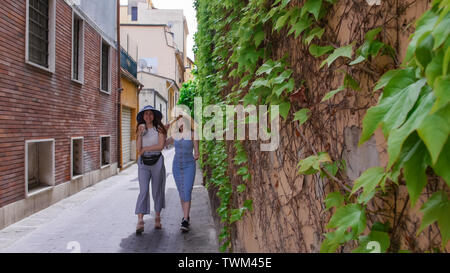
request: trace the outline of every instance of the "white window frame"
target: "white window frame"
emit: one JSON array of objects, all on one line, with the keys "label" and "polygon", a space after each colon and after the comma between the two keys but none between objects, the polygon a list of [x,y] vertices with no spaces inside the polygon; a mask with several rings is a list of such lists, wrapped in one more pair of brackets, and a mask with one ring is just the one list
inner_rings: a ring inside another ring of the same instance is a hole
[{"label": "white window frame", "polygon": [[[100,42],[100,82],[99,80],[100,86],[100,91],[109,95],[111,94],[112,86],[112,47],[106,40],[102,38]],[[103,90],[102,87],[102,78],[103,70],[102,72],[103,67],[102,62],[102,48],[103,44],[106,44],[108,47],[108,90]]]},{"label": "white window frame", "polygon": [[[55,182],[55,139],[39,139],[37,140],[26,140],[25,143],[25,190],[26,198],[28,198],[35,195],[51,189],[54,188]],[[48,187],[43,188],[38,190],[33,190],[29,193],[28,184],[28,144],[33,143],[39,143],[42,142],[50,142],[52,143],[51,160],[51,168],[52,168],[50,176],[51,176]]]},{"label": "white window frame", "polygon": [[29,1],[31,0],[26,0],[26,21],[25,44],[25,63],[51,73],[55,73],[55,56],[56,24],[56,0],[49,0],[49,46],[48,50],[49,54],[48,59],[48,68],[33,62],[29,58]]},{"label": "white window frame", "polygon": [[[70,162],[71,162],[70,166],[71,180],[75,180],[76,179],[84,176],[84,137],[72,137],[71,140],[71,145]],[[73,176],[73,145],[75,140],[81,140],[81,174],[79,175]]]},{"label": "white window frame", "polygon": [[[110,166],[111,164],[111,153],[112,149],[111,144],[111,135],[101,135],[100,138],[100,145],[99,149],[100,155],[99,160],[100,158],[100,168],[102,169]],[[109,164],[103,165],[102,164],[102,139],[104,138],[109,138]]]},{"label": "white window frame", "polygon": [[[72,9],[72,40],[71,45],[72,43],[71,60],[71,77],[72,81],[76,82],[83,85],[84,83],[84,55],[85,49],[84,45],[85,21],[81,15],[74,9]],[[81,22],[80,23],[79,42],[78,63],[78,69],[79,79],[75,79],[73,76],[74,68],[73,66],[74,50],[73,38],[75,30],[74,29],[75,25],[74,22],[77,17]]]}]

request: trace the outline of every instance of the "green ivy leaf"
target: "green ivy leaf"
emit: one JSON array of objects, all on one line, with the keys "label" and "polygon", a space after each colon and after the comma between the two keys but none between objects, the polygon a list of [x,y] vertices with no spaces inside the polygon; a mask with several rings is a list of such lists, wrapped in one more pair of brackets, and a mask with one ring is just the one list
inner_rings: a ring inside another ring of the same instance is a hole
[{"label": "green ivy leaf", "polygon": [[280,115],[282,116],[285,121],[286,119],[288,114],[291,106],[290,102],[286,101],[284,102],[283,102],[278,106],[280,107],[279,110]]},{"label": "green ivy leaf", "polygon": [[241,184],[237,186],[237,189],[238,193],[243,193],[246,189],[246,185],[245,184]]},{"label": "green ivy leaf", "polygon": [[312,174],[317,173],[320,169],[320,164],[326,162],[331,162],[331,159],[328,153],[323,152],[319,152],[318,155],[313,155],[299,161],[298,165],[297,163],[297,168],[299,168],[298,173],[301,174]]},{"label": "green ivy leaf", "polygon": [[352,249],[352,253],[376,253],[376,248],[374,248],[372,244],[375,243],[375,244],[379,244],[380,248],[380,253],[385,253],[389,247],[390,245],[390,240],[389,235],[385,232],[376,231],[372,230],[367,236],[361,236],[359,239],[359,246],[353,250]]},{"label": "green ivy leaf", "polygon": [[416,30],[408,46],[405,58],[404,59],[404,63],[406,63],[410,61],[414,55],[415,52],[417,47],[417,44],[419,40],[422,36],[424,34],[427,32],[432,31],[438,19],[438,15],[431,10],[426,11],[424,14],[416,23]]},{"label": "green ivy leaf", "polygon": [[450,46],[449,46],[446,51],[444,56],[443,65],[443,75],[447,75],[448,73],[448,72],[450,65]]},{"label": "green ivy leaf", "polygon": [[354,60],[350,63],[348,64],[351,66],[362,62],[366,60],[366,59],[365,57],[360,55],[361,56],[359,56]]},{"label": "green ivy leaf", "polygon": [[304,30],[308,28],[312,25],[312,21],[310,17],[303,17],[294,25],[293,25],[288,34],[289,35],[295,32],[295,38],[297,38]]},{"label": "green ivy leaf", "polygon": [[384,223],[378,222],[374,222],[371,229],[373,231],[385,232],[385,233],[389,232],[390,228],[390,226],[389,222]]},{"label": "green ivy leaf", "polygon": [[388,85],[384,89],[383,95],[380,100],[379,104],[369,109],[366,114],[363,121],[363,129],[359,143],[360,145],[369,139],[380,123],[383,123],[383,131],[386,137],[388,132],[402,124],[405,120],[408,113],[415,104],[416,101],[419,96],[421,88],[425,85],[426,81],[424,79],[414,82],[415,78],[404,77],[404,73],[399,73],[393,77]]},{"label": "green ivy leaf", "polygon": [[243,99],[244,107],[246,107],[248,105],[256,105],[258,104],[258,100],[259,96],[254,92],[250,91],[249,93],[245,95]]},{"label": "green ivy leaf", "polygon": [[422,207],[420,211],[424,214],[421,225],[417,234],[419,234],[427,227],[431,224],[437,221],[441,233],[442,239],[442,246],[445,246],[450,239],[450,201],[449,201],[446,193],[442,191],[438,191],[432,195]]},{"label": "green ivy leaf", "polygon": [[360,91],[361,89],[358,82],[349,74],[347,72],[344,78],[344,85],[347,89],[348,88],[352,89],[356,91]]},{"label": "green ivy leaf", "polygon": [[357,204],[350,204],[343,207],[338,208],[335,213],[330,220],[330,221],[326,227],[329,228],[343,228],[347,231],[347,228],[351,228],[351,233],[353,237],[357,236],[363,232],[366,227],[366,217],[364,209],[361,205]]},{"label": "green ivy leaf", "polygon": [[286,70],[279,75],[271,80],[271,83],[274,84],[280,84],[282,83],[291,76],[292,72],[292,70]]},{"label": "green ivy leaf", "polygon": [[244,88],[248,86],[250,80],[252,79],[253,75],[249,74],[245,76],[241,79],[239,87],[240,86],[242,88]]},{"label": "green ivy leaf", "polygon": [[303,108],[295,113],[293,122],[298,121],[299,121],[299,126],[300,126],[304,123],[309,119],[309,115],[310,111],[308,108]]},{"label": "green ivy leaf", "polygon": [[326,239],[322,242],[321,246],[320,253],[334,253],[339,246],[340,245],[350,240],[351,240],[351,234],[348,233],[342,228],[335,231],[324,234],[324,235]]},{"label": "green ivy leaf", "polygon": [[441,176],[446,182],[449,187],[450,187],[450,167],[449,169],[450,163],[450,138],[449,138],[444,146],[436,163],[433,167],[433,169],[437,175]]},{"label": "green ivy leaf", "polygon": [[259,31],[259,32],[255,34],[254,40],[255,42],[255,46],[258,47],[265,38],[265,32],[263,31]]},{"label": "green ivy leaf", "polygon": [[229,240],[227,241],[219,247],[219,251],[223,253],[224,252],[227,250],[231,243]]},{"label": "green ivy leaf", "polygon": [[442,66],[443,68],[444,51],[440,50],[437,54],[431,61],[428,65],[425,70],[425,75],[427,79],[428,84],[433,88],[434,88],[434,83],[436,78],[442,75],[443,73]]},{"label": "green ivy leaf", "polygon": [[273,60],[269,59],[256,71],[256,75],[260,76],[261,75],[265,73],[266,74],[270,74],[274,68],[279,67],[281,67],[281,65],[278,61],[276,64]]},{"label": "green ivy leaf", "polygon": [[310,45],[309,50],[310,54],[314,56],[315,57],[319,57],[333,50],[334,48],[331,46],[320,46],[313,44]]},{"label": "green ivy leaf", "polygon": [[334,90],[327,93],[322,100],[322,102],[323,102],[330,99],[331,98],[336,94],[340,92],[345,89],[344,85],[341,86]]},{"label": "green ivy leaf", "polygon": [[245,163],[248,161],[248,157],[246,152],[245,151],[241,151],[239,152],[238,152],[234,159],[235,160],[235,164],[238,165]]},{"label": "green ivy leaf", "polygon": [[293,78],[292,77],[289,81],[277,86],[277,87],[274,88],[273,93],[274,93],[279,97],[283,92],[283,91],[287,90],[288,92],[292,92],[294,88],[295,83]]},{"label": "green ivy leaf", "polygon": [[415,207],[414,206],[427,182],[426,169],[428,165],[429,157],[424,144],[420,143],[418,148],[414,152],[410,158],[404,164],[404,175],[408,192],[410,196],[411,202],[411,207]]},{"label": "green ivy leaf", "polygon": [[245,201],[243,207],[249,211],[253,211],[253,205],[252,207],[253,201],[254,200],[249,199]]},{"label": "green ivy leaf", "polygon": [[287,22],[287,21],[291,15],[291,12],[286,12],[283,16],[279,17],[275,25],[273,30],[279,30],[285,26]]},{"label": "green ivy leaf", "polygon": [[373,29],[367,32],[365,36],[365,40],[368,41],[373,41],[378,33],[381,32],[382,28],[383,27],[379,27],[374,29]]},{"label": "green ivy leaf", "polygon": [[428,33],[427,33],[423,35],[423,37],[418,41],[418,45],[416,49],[415,56],[416,59],[421,66],[422,68],[426,68],[428,64],[431,60],[432,58],[432,54],[431,49],[433,45],[434,41],[432,36]]},{"label": "green ivy leaf", "polygon": [[447,76],[443,76],[436,78],[435,83],[434,89],[434,93],[436,97],[436,101],[433,107],[431,112],[433,113],[437,111],[450,103],[450,75],[445,75]]},{"label": "green ivy leaf", "polygon": [[432,114],[427,116],[417,130],[419,135],[427,147],[432,159],[432,164],[435,164],[450,133],[450,105],[447,106]]},{"label": "green ivy leaf", "polygon": [[374,91],[383,88],[389,83],[391,79],[399,73],[403,73],[404,70],[389,70],[379,79],[375,87],[374,86]]},{"label": "green ivy leaf", "polygon": [[379,41],[374,41],[372,42],[371,42],[369,47],[368,54],[369,54],[373,57],[377,56],[379,52],[385,45],[385,44]]},{"label": "green ivy leaf", "polygon": [[239,168],[237,172],[237,174],[242,176],[243,175],[247,174],[248,172],[248,167],[246,166],[242,166],[244,167]]},{"label": "green ivy leaf", "polygon": [[303,6],[301,10],[301,16],[304,16],[306,13],[307,12],[312,14],[316,20],[317,22],[318,18],[320,9],[322,5],[322,0],[307,0],[307,1]]},{"label": "green ivy leaf", "polygon": [[251,89],[255,89],[261,87],[270,87],[269,80],[264,78],[260,78],[256,79],[253,83],[251,87]]},{"label": "green ivy leaf", "polygon": [[434,100],[434,95],[430,92],[429,93],[420,97],[415,108],[414,108],[407,121],[400,127],[392,130],[388,139],[388,151],[389,157],[388,168],[391,168],[393,164],[397,161],[404,142],[409,135],[419,127],[429,112],[433,104]]},{"label": "green ivy leaf", "polygon": [[449,29],[450,23],[450,13],[447,13],[444,17],[436,26],[433,30],[431,34],[433,35],[435,42],[433,48],[433,50],[435,50],[441,46],[445,41],[448,37],[450,33],[450,27]]},{"label": "green ivy leaf", "polygon": [[366,197],[373,192],[383,179],[385,179],[386,174],[385,173],[384,168],[380,167],[373,167],[368,169],[356,180],[353,188],[350,194],[354,194],[358,189],[363,188],[362,199],[367,199],[364,197]]},{"label": "green ivy leaf", "polygon": [[323,67],[327,63],[329,67],[337,58],[342,57],[351,58],[352,54],[352,44],[339,48],[335,49],[333,53],[329,55],[329,57],[325,60],[322,63],[320,67]]},{"label": "green ivy leaf", "polygon": [[317,27],[313,29],[308,33],[308,37],[306,39],[305,37],[305,42],[308,46],[310,44],[312,40],[316,37],[320,39],[325,31],[324,28]]},{"label": "green ivy leaf", "polygon": [[342,161],[337,161],[333,162],[325,162],[322,167],[322,172],[321,170],[320,177],[322,178],[327,177],[327,174],[323,171],[325,170],[332,175],[335,176],[339,168],[343,168]]},{"label": "green ivy leaf", "polygon": [[328,194],[324,201],[326,206],[326,210],[330,209],[332,207],[338,208],[343,206],[344,204],[344,197],[339,191],[335,191]]}]

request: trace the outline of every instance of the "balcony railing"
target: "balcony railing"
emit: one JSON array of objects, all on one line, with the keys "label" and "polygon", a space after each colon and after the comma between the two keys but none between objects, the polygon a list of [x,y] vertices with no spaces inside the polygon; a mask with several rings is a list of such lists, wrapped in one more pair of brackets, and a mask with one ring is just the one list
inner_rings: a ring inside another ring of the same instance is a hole
[{"label": "balcony railing", "polygon": [[121,67],[127,71],[136,78],[137,78],[137,64],[135,60],[122,48],[121,49]]}]

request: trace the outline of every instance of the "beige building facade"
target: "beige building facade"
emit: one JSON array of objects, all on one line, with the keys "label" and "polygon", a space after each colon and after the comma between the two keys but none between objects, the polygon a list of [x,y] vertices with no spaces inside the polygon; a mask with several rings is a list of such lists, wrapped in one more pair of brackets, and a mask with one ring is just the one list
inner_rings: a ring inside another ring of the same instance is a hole
[{"label": "beige building facade", "polygon": [[163,113],[163,122],[166,123],[171,120],[171,112],[179,97],[179,91],[182,84],[185,80],[185,74],[188,61],[186,55],[186,40],[188,33],[188,29],[185,17],[182,10],[171,10],[155,9],[151,1],[141,0],[129,1],[128,5],[120,7],[120,19],[121,27],[120,31],[122,47],[126,49],[129,55],[137,60],[137,79],[146,87],[141,90],[139,97],[139,104],[141,108],[147,105],[152,105]]}]

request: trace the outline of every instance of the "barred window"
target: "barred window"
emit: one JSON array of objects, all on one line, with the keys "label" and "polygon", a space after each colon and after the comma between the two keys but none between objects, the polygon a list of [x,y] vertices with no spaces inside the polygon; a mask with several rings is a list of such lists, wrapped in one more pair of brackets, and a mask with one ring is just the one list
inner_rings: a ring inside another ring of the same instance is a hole
[{"label": "barred window", "polygon": [[29,48],[28,46],[29,54],[29,60],[44,67],[48,68],[49,66],[48,62],[49,52],[49,0],[29,0]]},{"label": "barred window", "polygon": [[102,49],[101,68],[101,89],[105,91],[109,91],[109,65],[110,67],[109,60],[109,45],[104,42],[102,44]]}]

